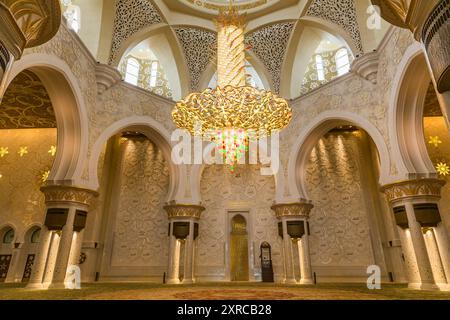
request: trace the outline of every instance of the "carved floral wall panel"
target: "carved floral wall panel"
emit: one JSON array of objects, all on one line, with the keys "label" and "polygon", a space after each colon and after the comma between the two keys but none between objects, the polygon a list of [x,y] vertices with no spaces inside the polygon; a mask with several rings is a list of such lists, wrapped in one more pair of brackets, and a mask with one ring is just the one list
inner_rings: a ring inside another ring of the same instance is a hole
[{"label": "carved floral wall panel", "polygon": [[168,238],[167,234],[168,222],[167,216],[163,208],[167,195],[169,184],[169,170],[161,151],[150,141],[146,139],[140,139],[122,141],[124,153],[122,163],[122,170],[118,209],[114,227],[113,246],[111,264],[114,267],[141,266],[166,266],[168,253]]},{"label": "carved floral wall panel", "polygon": [[236,172],[232,174],[227,166],[219,165],[205,167],[201,183],[201,194],[206,211],[202,213],[198,242],[197,263],[199,267],[214,267],[219,273],[225,264],[224,249],[227,239],[226,224],[231,222],[227,220],[227,211],[250,211],[251,221],[247,221],[249,237],[255,243],[256,268],[259,264],[259,246],[264,241],[271,243],[275,273],[282,273],[281,241],[278,236],[277,221],[274,214],[270,208],[274,199],[275,185],[273,177],[269,176],[261,176],[259,166],[243,165],[238,167]]},{"label": "carved floral wall panel", "polygon": [[358,147],[359,137],[350,133],[340,134],[327,134],[320,140],[312,152],[308,166],[306,178],[309,195],[314,204],[310,217],[311,236],[310,241],[312,266],[366,266],[373,263],[373,258],[366,210],[361,183],[363,173],[360,168],[357,157],[359,153]]}]

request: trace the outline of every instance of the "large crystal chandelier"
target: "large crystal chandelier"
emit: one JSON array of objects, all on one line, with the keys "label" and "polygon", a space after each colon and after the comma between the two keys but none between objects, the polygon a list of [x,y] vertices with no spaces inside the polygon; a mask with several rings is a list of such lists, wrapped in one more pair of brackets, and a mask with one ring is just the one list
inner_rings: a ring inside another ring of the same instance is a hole
[{"label": "large crystal chandelier", "polygon": [[214,141],[220,153],[225,164],[230,164],[232,173],[241,158],[246,154],[250,140],[270,135],[275,131],[283,130],[290,122],[292,118],[292,111],[286,100],[269,91],[261,90],[246,85],[245,29],[245,18],[239,14],[231,4],[229,9],[221,11],[216,21],[218,29],[217,80],[218,86],[214,89],[207,89],[202,92],[189,94],[186,98],[177,103],[172,113],[173,120],[177,127],[188,130],[192,135],[201,135],[205,141]]}]

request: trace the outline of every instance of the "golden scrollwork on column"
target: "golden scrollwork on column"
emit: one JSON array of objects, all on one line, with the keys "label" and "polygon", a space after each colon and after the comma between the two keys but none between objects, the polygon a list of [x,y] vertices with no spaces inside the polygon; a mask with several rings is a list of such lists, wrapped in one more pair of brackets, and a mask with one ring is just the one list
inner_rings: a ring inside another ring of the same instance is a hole
[{"label": "golden scrollwork on column", "polygon": [[311,202],[306,200],[302,200],[301,202],[291,203],[286,203],[274,204],[271,208],[275,213],[277,218],[286,217],[294,217],[309,218],[309,215],[314,206],[313,206]]},{"label": "golden scrollwork on column", "polygon": [[200,205],[178,204],[169,204],[163,207],[166,211],[169,219],[178,218],[189,218],[200,219],[201,215],[201,213],[206,210],[205,209],[204,207]]},{"label": "golden scrollwork on column", "polygon": [[41,187],[41,191],[45,194],[45,201],[47,205],[57,203],[72,203],[80,205],[89,206],[94,198],[98,196],[97,192],[92,190],[78,187],[70,186],[65,186],[50,185]]},{"label": "golden scrollwork on column", "polygon": [[440,0],[371,0],[372,4],[378,6],[381,12],[380,13],[383,19],[395,26],[411,30],[414,34],[417,40],[419,40],[421,36],[421,31],[425,22],[433,8]]},{"label": "golden scrollwork on column", "polygon": [[15,59],[20,59],[24,49],[41,45],[49,41],[56,34],[59,29],[61,21],[61,8],[58,0],[0,0],[0,38],[3,39],[5,46]]},{"label": "golden scrollwork on column", "polygon": [[381,191],[385,193],[387,200],[391,203],[400,200],[411,198],[423,197],[434,198],[438,201],[441,197],[441,190],[446,182],[442,180],[429,178],[431,179],[422,179],[403,181],[386,185],[381,188]]}]

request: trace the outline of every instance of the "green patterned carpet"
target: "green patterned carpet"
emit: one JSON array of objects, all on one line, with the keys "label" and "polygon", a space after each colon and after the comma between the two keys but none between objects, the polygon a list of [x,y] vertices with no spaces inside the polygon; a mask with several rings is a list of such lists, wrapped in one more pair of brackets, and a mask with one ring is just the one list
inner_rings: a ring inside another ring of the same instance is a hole
[{"label": "green patterned carpet", "polygon": [[293,286],[255,283],[251,284],[225,283],[209,283],[186,286],[175,286],[139,283],[98,283],[83,285],[81,290],[46,290],[32,291],[25,289],[24,285],[10,284],[0,284],[0,300],[23,300],[73,300],[77,299],[98,300],[228,300],[402,300],[417,299],[450,300],[450,292],[422,291],[412,291],[401,285],[384,285],[381,290],[369,290],[362,284],[322,284],[315,286]]}]

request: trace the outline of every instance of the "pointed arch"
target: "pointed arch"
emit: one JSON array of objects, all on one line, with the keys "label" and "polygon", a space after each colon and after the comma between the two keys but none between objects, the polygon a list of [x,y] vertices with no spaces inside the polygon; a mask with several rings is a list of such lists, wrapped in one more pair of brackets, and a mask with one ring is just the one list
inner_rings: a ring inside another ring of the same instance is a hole
[{"label": "pointed arch", "polygon": [[385,140],[379,130],[365,118],[359,115],[348,112],[338,112],[328,111],[321,114],[311,121],[308,126],[302,129],[299,133],[296,142],[291,151],[288,166],[288,187],[291,198],[308,198],[305,178],[306,168],[312,150],[320,138],[329,131],[337,126],[344,125],[353,125],[365,130],[375,143],[379,154],[381,165],[380,180],[380,184],[385,184],[390,178],[391,161],[388,148]]},{"label": "pointed arch", "polygon": [[24,56],[22,59],[14,63],[6,81],[5,90],[16,77],[20,73],[25,70],[29,70],[36,74],[40,79],[48,93],[54,110],[58,129],[57,132],[57,147],[58,151],[48,180],[49,183],[56,182],[63,182],[74,185],[81,184],[81,178],[88,147],[88,126],[89,124],[87,112],[83,95],[77,79],[66,62],[55,56],[47,54],[36,53]]}]

